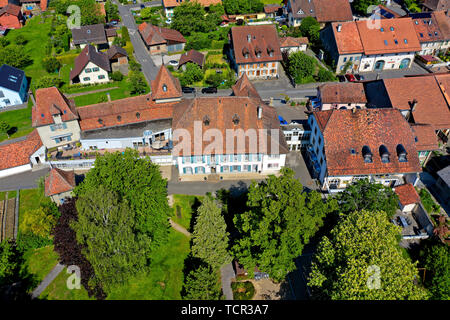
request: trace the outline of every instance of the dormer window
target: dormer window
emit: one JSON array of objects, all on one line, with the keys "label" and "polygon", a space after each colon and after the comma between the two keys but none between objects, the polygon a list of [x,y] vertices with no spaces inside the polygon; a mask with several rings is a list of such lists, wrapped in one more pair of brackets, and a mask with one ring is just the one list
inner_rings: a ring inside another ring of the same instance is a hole
[{"label": "dormer window", "polygon": [[117,117],[117,121],[119,122],[123,119],[122,118],[119,114]]},{"label": "dormer window", "polygon": [[139,119],[140,117],[140,113],[138,112],[136,112],[136,118]]},{"label": "dormer window", "polygon": [[239,116],[236,114],[235,113],[232,119],[232,120],[234,124],[234,125],[238,125],[240,120]]},{"label": "dormer window", "polygon": [[270,57],[273,57],[274,50],[270,45],[267,47],[267,51]]},{"label": "dormer window", "polygon": [[387,148],[385,145],[381,145],[379,149],[379,153],[381,158],[381,162],[384,163],[388,163],[390,162],[388,149]]},{"label": "dormer window", "polygon": [[398,157],[399,162],[407,162],[407,153],[403,145],[402,144],[398,144],[396,149]]},{"label": "dormer window", "polygon": [[362,149],[362,153],[364,160],[365,163],[372,163],[372,153],[369,147],[365,145]]},{"label": "dormer window", "polygon": [[162,88],[164,92],[167,92],[167,85],[165,84],[163,84]]},{"label": "dormer window", "polygon": [[210,120],[208,116],[206,114],[203,119],[203,123],[205,126],[209,126],[210,122]]},{"label": "dormer window", "polygon": [[249,51],[245,46],[242,51],[244,58],[245,58],[247,59],[249,55]]},{"label": "dormer window", "polygon": [[103,120],[100,118],[99,117],[98,122],[99,124],[103,124]]}]

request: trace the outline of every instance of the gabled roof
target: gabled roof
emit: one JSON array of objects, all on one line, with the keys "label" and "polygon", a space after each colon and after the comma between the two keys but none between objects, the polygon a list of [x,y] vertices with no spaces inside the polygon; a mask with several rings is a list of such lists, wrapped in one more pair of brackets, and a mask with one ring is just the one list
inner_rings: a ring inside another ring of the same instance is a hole
[{"label": "gabled roof", "polygon": [[250,81],[247,76],[245,72],[243,74],[232,87],[232,89],[234,96],[239,96],[256,98],[260,98],[260,96],[256,89]]},{"label": "gabled roof", "polygon": [[0,16],[1,16],[6,13],[17,17],[21,14],[21,7],[10,3],[1,9],[0,10]]},{"label": "gabled roof", "polygon": [[[280,129],[279,122],[276,111],[273,107],[266,105],[257,98],[228,96],[224,97],[204,97],[184,100],[175,106],[172,125],[172,130],[181,129],[187,130],[192,138],[190,139],[191,146],[190,150],[180,150],[180,156],[184,156],[205,154],[224,153],[245,154],[243,153],[266,153],[283,154],[288,153],[288,148],[283,135]],[[219,144],[222,143],[223,147],[221,150],[214,150],[207,146],[212,143],[203,138],[201,154],[194,149],[195,144],[194,125],[197,121],[201,122],[204,130],[211,128],[218,130],[222,133],[222,142],[214,141]],[[238,139],[245,138],[245,132],[250,129],[256,130],[257,140],[256,144],[252,144],[252,139],[246,139],[244,144],[237,143],[227,148],[227,129],[234,129]],[[266,139],[258,135],[258,129],[267,129],[268,138]],[[257,116],[257,108],[262,107],[262,115],[260,120]],[[271,129],[278,130],[278,137],[272,135]],[[205,125],[205,119],[208,119],[209,124]],[[238,119],[237,123],[232,121]]]},{"label": "gabled roof", "polygon": [[55,110],[59,110],[61,114],[62,121],[69,121],[78,119],[78,114],[73,102],[68,100],[56,87],[52,87],[48,88],[42,88],[36,90],[36,104],[32,108],[32,126],[36,127],[53,124],[54,122],[52,114]]},{"label": "gabled roof", "polygon": [[352,21],[353,19],[352,11],[348,0],[312,0],[314,4],[316,20],[321,23],[343,21]]},{"label": "gabled roof", "polygon": [[[185,0],[163,0],[163,5],[165,8],[169,8],[178,6],[182,4],[184,2],[188,2]],[[197,2],[206,7],[209,7],[210,5],[219,4],[223,1],[221,0],[192,0],[196,2]]]},{"label": "gabled roof", "polygon": [[181,97],[182,95],[181,87],[179,79],[174,77],[163,64],[159,70],[157,75],[155,79],[151,81],[151,90],[152,90],[151,94],[152,100],[166,99],[177,98]]},{"label": "gabled roof", "polygon": [[425,12],[423,13],[413,13],[409,14],[413,22],[413,25],[415,29],[417,37],[421,43],[424,42],[431,42],[443,40],[443,36],[437,23],[434,15],[430,12]]},{"label": "gabled roof", "polygon": [[167,43],[168,41],[172,42],[185,43],[186,40],[181,33],[176,30],[155,26],[149,23],[143,22],[145,23],[140,24],[138,28],[141,35],[145,42],[148,46]]},{"label": "gabled roof", "polygon": [[264,6],[264,11],[266,14],[273,13],[277,12],[278,10],[282,8],[283,7],[279,4],[268,4]]},{"label": "gabled roof", "polygon": [[422,5],[432,10],[432,11],[441,10],[446,10],[450,9],[450,1],[446,0],[423,0]]},{"label": "gabled roof", "polygon": [[[281,61],[282,58],[278,36],[275,25],[259,25],[247,26],[231,27],[231,38],[235,59],[237,64],[244,63],[267,62],[277,61]],[[255,50],[258,46],[261,50],[261,57],[257,58]],[[249,51],[248,58],[245,58],[244,53],[245,51]],[[273,56],[270,56],[269,52],[273,51]]]},{"label": "gabled roof", "polygon": [[322,103],[367,103],[367,99],[365,94],[364,85],[361,83],[327,83],[320,86],[319,87],[320,94]]},{"label": "gabled roof", "polygon": [[[414,140],[414,135],[408,123],[399,110],[386,108],[384,109],[376,109],[330,110],[313,112],[313,116],[320,120],[319,127],[324,137],[324,145],[328,176],[400,173],[410,173],[421,172],[417,151]],[[390,154],[388,163],[382,163],[380,155],[380,148],[383,144]],[[362,149],[365,146],[369,147],[372,155],[372,163],[365,163]],[[407,154],[407,162],[399,162],[398,156],[399,144],[403,147]]]},{"label": "gabled roof", "polygon": [[442,180],[445,183],[450,187],[450,165],[438,171],[437,174]]},{"label": "gabled roof", "polygon": [[44,186],[45,188],[45,196],[50,196],[54,195],[59,194],[73,190],[76,185],[75,182],[75,176],[74,171],[65,171],[57,168],[53,168],[50,172],[48,177],[45,178]]},{"label": "gabled roof", "polygon": [[283,37],[279,38],[281,48],[290,47],[298,47],[302,45],[303,44],[308,44],[309,42],[308,38],[306,37],[300,37],[296,38],[288,36],[289,37]]},{"label": "gabled roof", "polygon": [[34,153],[43,145],[37,130],[33,130],[24,140],[17,142],[6,144],[0,146],[0,170],[3,170],[20,166],[25,165],[30,163],[30,156]]},{"label": "gabled roof", "polygon": [[339,54],[362,53],[363,51],[363,47],[356,23],[354,22],[347,22],[343,23],[332,23],[331,26],[334,36],[336,43],[337,49]]},{"label": "gabled roof", "polygon": [[70,31],[72,31],[72,37],[74,45],[83,44],[92,44],[90,43],[99,44],[103,44],[107,43],[107,37],[106,39],[105,29],[103,24],[96,24],[94,25],[81,26],[80,28],[74,28]]},{"label": "gabled roof", "polygon": [[424,124],[411,124],[411,127],[415,136],[416,147],[418,151],[431,151],[439,149],[437,136],[434,129],[432,125]]},{"label": "gabled roof", "polygon": [[77,57],[74,62],[74,67],[70,73],[70,80],[72,80],[80,74],[84,69],[89,62],[93,63],[105,71],[110,72],[111,68],[107,54],[95,51],[97,50],[91,44],[85,46],[85,47]]},{"label": "gabled roof", "polygon": [[450,40],[450,17],[448,16],[448,12],[443,10],[439,10],[441,11],[433,11],[432,15],[441,32],[441,35],[444,40]]},{"label": "gabled roof", "polygon": [[419,203],[421,201],[419,196],[417,192],[412,184],[408,183],[408,184],[401,185],[394,188],[395,193],[398,195],[399,201],[402,206],[406,206],[406,205]]},{"label": "gabled roof", "polygon": [[164,103],[156,104],[151,99],[151,94],[137,96],[121,99],[77,108],[80,120],[79,124],[82,131],[101,129],[141,122],[172,118],[173,108],[174,103]]},{"label": "gabled roof", "polygon": [[25,77],[25,72],[21,70],[5,64],[3,64],[0,68],[0,87],[6,88],[13,91],[18,92],[19,92],[23,81]]},{"label": "gabled roof", "polygon": [[401,17],[401,15],[394,11],[380,4],[381,5],[377,5],[372,12],[376,17],[383,19],[388,19],[397,18]]},{"label": "gabled roof", "polygon": [[117,45],[111,45],[111,47],[107,50],[106,54],[109,60],[110,60],[116,56],[117,54],[118,58],[120,56],[124,56],[128,57],[128,53],[127,52],[124,48],[116,46]]},{"label": "gabled roof", "polygon": [[184,64],[188,62],[191,62],[196,64],[202,68],[205,60],[205,55],[193,49],[189,51],[181,55],[180,59],[179,60],[178,68],[179,68]]},{"label": "gabled roof", "polygon": [[432,125],[435,130],[442,129],[446,129],[450,128],[450,115],[449,102],[444,95],[450,90],[450,73],[443,75],[437,75],[408,77],[383,80],[392,107],[402,110],[410,110],[414,101],[416,101],[415,109],[412,113],[415,124],[427,124]]}]

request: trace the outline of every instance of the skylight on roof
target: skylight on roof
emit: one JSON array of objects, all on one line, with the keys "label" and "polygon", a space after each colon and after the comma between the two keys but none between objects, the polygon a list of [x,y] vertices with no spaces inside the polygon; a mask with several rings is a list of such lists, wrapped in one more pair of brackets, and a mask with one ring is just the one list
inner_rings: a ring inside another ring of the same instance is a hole
[{"label": "skylight on roof", "polygon": [[396,39],[394,39],[395,44],[399,45],[398,44],[398,40]]},{"label": "skylight on roof", "polygon": [[407,39],[404,39],[404,43],[407,44],[408,43]]},{"label": "skylight on roof", "polygon": [[380,31],[383,32],[384,32],[384,28],[380,28]]},{"label": "skylight on roof", "polygon": [[390,29],[392,31],[394,31],[394,27],[391,26]]},{"label": "skylight on roof", "polygon": [[387,45],[388,45],[388,44],[387,40],[384,40],[384,44]]}]

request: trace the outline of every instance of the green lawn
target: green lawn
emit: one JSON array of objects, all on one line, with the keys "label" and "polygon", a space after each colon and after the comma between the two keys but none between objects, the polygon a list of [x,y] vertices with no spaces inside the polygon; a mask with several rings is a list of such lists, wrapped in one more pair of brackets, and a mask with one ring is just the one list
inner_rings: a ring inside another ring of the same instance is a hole
[{"label": "green lawn", "polygon": [[38,299],[55,300],[95,300],[95,297],[89,298],[88,294],[84,287],[80,284],[80,289],[73,289],[71,290],[67,288],[67,279],[71,275],[67,273],[67,268],[64,269],[46,289],[42,293]]},{"label": "green lawn", "polygon": [[150,273],[139,275],[129,281],[127,285],[120,286],[116,288],[109,294],[108,299],[113,300],[177,300],[181,299],[181,293],[183,282],[183,275],[184,261],[188,255],[190,250],[189,245],[189,239],[184,235],[173,230],[170,230],[168,243],[153,254],[153,260],[150,267]]},{"label": "green lawn", "polygon": [[0,201],[5,200],[6,194],[6,192],[4,191],[2,192],[0,192]]},{"label": "green lawn", "polygon": [[260,1],[264,4],[278,4],[282,5],[282,1],[280,0],[262,0]]},{"label": "green lawn", "polygon": [[201,202],[204,196],[197,196],[176,194],[174,196],[174,201],[172,215],[172,220],[177,223],[181,225],[189,231],[190,223],[193,211]]},{"label": "green lawn", "polygon": [[54,250],[53,245],[49,245],[38,249],[29,250],[24,254],[25,264],[28,270],[28,272],[35,276],[35,279],[39,284],[45,277],[53,268],[58,262],[58,254]]},{"label": "green lawn", "polygon": [[[17,138],[28,134],[34,130],[31,126],[31,107],[27,107],[26,109],[15,110],[2,112],[0,114],[0,119],[8,123],[13,130],[10,135],[10,139]],[[4,133],[0,133],[0,142],[8,139],[8,135]]]},{"label": "green lawn", "polygon": [[40,204],[41,198],[38,189],[26,189],[20,191],[19,206],[19,234],[22,228],[22,223],[23,217],[25,212],[30,211],[28,210],[38,209]]}]

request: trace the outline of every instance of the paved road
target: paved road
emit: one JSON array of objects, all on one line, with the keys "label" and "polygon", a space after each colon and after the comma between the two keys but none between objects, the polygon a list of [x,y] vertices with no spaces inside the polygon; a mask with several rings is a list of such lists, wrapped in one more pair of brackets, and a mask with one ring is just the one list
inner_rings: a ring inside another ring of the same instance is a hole
[{"label": "paved road", "polygon": [[[150,84],[150,81],[155,79],[158,69],[150,57],[146,48],[140,36],[133,16],[130,11],[130,7],[139,7],[139,5],[128,5],[124,6],[116,2],[118,5],[119,13],[122,19],[122,23],[128,28],[130,39],[133,45],[134,49],[134,55],[137,61],[141,64],[142,68],[142,72],[146,78],[148,83]],[[161,1],[148,2],[148,6],[152,6],[157,4],[161,5]]]},{"label": "paved road", "polygon": [[22,173],[5,177],[0,179],[0,191],[14,190],[21,189],[30,189],[37,188],[37,184],[40,177],[45,176],[49,172],[49,168],[44,168],[39,170],[33,171],[29,171]]},{"label": "paved road", "polygon": [[236,277],[235,276],[234,270],[231,263],[229,263],[221,267],[221,276],[222,290],[226,300],[233,300],[233,295],[231,287],[231,280]]}]

